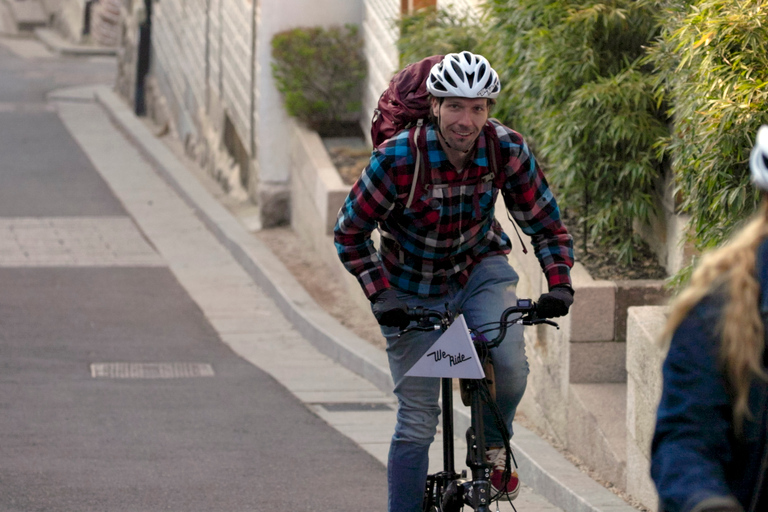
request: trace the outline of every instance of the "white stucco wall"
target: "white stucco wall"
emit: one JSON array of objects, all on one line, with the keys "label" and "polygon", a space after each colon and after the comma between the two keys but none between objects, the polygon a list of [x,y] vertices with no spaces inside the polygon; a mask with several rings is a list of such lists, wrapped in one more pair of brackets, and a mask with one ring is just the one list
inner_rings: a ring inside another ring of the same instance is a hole
[{"label": "white stucco wall", "polygon": [[58,10],[56,14],[56,25],[67,37],[73,41],[78,42],[82,41],[84,24],[85,0],[61,0],[58,6]]},{"label": "white stucco wall", "polygon": [[289,157],[291,132],[282,99],[276,88],[272,75],[271,39],[275,33],[301,26],[326,26],[350,23],[360,25],[362,21],[362,0],[315,0],[311,2],[304,0],[283,0],[279,2],[260,1],[257,9],[256,52],[256,107],[255,112],[256,158],[260,182],[287,183],[289,179]]},{"label": "white stucco wall", "polygon": [[398,35],[396,21],[400,15],[400,0],[364,0],[363,4],[364,8],[362,30],[364,41],[364,50],[366,59],[368,63],[367,71],[367,82],[363,92],[361,122],[364,129],[364,133],[368,133],[367,128],[381,93],[387,88],[390,80],[399,67],[397,50],[395,45]]}]

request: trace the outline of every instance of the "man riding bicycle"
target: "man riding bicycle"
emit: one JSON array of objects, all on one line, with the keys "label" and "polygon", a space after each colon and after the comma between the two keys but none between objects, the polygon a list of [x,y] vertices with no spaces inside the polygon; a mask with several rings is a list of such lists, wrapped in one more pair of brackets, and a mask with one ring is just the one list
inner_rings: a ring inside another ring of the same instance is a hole
[{"label": "man riding bicycle", "polygon": [[[413,130],[403,130],[374,149],[370,161],[341,208],[335,228],[335,242],[340,259],[361,284],[387,342],[387,352],[398,403],[397,422],[388,457],[389,511],[420,511],[428,468],[428,449],[434,438],[439,417],[439,379],[403,376],[438,338],[441,332],[412,331],[399,335],[409,325],[408,308],[419,306],[431,309],[448,308],[462,312],[470,328],[497,321],[503,309],[516,302],[515,289],[519,278],[506,259],[512,244],[494,217],[494,203],[499,191],[512,218],[530,238],[550,288],[538,300],[538,315],[543,318],[565,316],[573,300],[570,272],[573,262],[572,238],[560,220],[559,208],[540,169],[522,136],[493,119],[488,116],[501,89],[498,76],[484,57],[467,52],[448,55],[431,69],[426,85],[430,98],[430,120],[422,127],[426,136],[423,149],[415,152],[410,140]],[[497,402],[511,436],[515,411],[525,391],[528,372],[522,326],[510,328],[503,343],[491,352],[495,369]],[[488,460],[494,464],[491,484],[514,499],[519,491],[519,479],[515,471],[505,487],[502,478],[505,461],[504,439],[486,406],[484,420]],[[377,228],[382,239],[377,252],[369,236]]]}]

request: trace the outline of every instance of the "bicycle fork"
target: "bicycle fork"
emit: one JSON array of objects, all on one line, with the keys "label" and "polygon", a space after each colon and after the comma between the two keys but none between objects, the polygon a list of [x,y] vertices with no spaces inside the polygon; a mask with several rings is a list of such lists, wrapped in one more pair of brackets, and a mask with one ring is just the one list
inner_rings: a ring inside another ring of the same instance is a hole
[{"label": "bicycle fork", "polygon": [[432,475],[428,475],[422,510],[427,511],[437,510],[443,512],[459,512],[463,505],[463,499],[464,489],[458,485],[458,479],[466,477],[466,471],[461,476],[455,472],[453,430],[453,382],[451,378],[442,378],[441,383],[443,426],[443,471]]},{"label": "bicycle fork", "polygon": [[466,434],[467,448],[466,464],[471,469],[472,479],[465,482],[466,473],[459,475],[455,473],[454,462],[452,384],[452,379],[442,379],[443,419],[443,453],[444,467],[442,472],[428,476],[423,505],[423,510],[438,510],[442,512],[459,512],[465,504],[478,512],[488,512],[492,496],[490,478],[492,464],[486,460],[483,424],[482,398],[477,387],[481,385],[479,381],[470,381],[471,411],[472,423]]},{"label": "bicycle fork", "polygon": [[467,448],[467,456],[466,463],[472,473],[472,479],[464,484],[464,502],[478,512],[487,512],[490,505],[492,496],[490,480],[492,465],[486,458],[486,449],[484,433],[482,399],[478,388],[481,384],[479,380],[472,380],[469,384],[471,391],[471,425],[466,434]]}]

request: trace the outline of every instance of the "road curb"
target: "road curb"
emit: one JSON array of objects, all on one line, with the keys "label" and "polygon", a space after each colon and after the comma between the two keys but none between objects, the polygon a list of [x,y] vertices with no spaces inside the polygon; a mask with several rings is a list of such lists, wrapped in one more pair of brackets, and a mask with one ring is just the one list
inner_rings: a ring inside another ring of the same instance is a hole
[{"label": "road curb", "polygon": [[[391,393],[393,386],[385,353],[350,332],[323,310],[317,304],[269,249],[245,229],[236,218],[210,194],[178,159],[133,113],[124,101],[107,86],[87,88],[115,124],[141,152],[235,258],[252,278],[276,304],[297,330],[320,351],[354,372],[362,376],[387,393]],[[520,425],[515,423],[515,437],[513,441],[517,461],[526,478],[524,482],[555,505],[569,512],[637,512],[634,508],[577,469],[545,441]],[[456,431],[465,430],[469,419],[465,410],[456,409]],[[67,99],[66,94],[58,98]]]}]

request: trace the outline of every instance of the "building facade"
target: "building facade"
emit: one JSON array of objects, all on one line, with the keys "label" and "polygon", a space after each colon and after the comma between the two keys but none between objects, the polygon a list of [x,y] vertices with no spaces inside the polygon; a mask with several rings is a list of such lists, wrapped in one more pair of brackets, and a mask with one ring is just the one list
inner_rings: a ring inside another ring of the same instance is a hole
[{"label": "building facade", "polygon": [[[123,0],[126,20],[118,88],[131,101],[137,102],[137,95],[146,95],[146,113],[179,137],[189,154],[218,179],[229,193],[250,197],[261,210],[262,225],[270,226],[288,222],[290,134],[288,118],[272,77],[271,40],[275,33],[297,27],[354,24],[361,27],[368,70],[360,122],[366,132],[379,96],[398,67],[396,22],[402,13],[428,6],[453,6],[463,9],[473,9],[477,0],[456,0],[440,4],[434,0],[184,0]],[[146,84],[141,84],[136,70],[141,64],[140,35],[142,23],[146,30],[147,20],[151,25]],[[142,105],[137,105],[137,113],[143,113]]]}]

